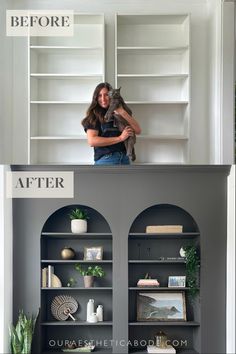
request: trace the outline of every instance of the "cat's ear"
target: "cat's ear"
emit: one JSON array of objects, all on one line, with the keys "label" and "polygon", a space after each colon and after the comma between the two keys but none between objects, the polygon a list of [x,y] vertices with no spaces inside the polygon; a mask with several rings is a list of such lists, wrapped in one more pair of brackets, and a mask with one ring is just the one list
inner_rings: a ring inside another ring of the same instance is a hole
[{"label": "cat's ear", "polygon": [[121,87],[119,87],[118,91],[120,91]]}]

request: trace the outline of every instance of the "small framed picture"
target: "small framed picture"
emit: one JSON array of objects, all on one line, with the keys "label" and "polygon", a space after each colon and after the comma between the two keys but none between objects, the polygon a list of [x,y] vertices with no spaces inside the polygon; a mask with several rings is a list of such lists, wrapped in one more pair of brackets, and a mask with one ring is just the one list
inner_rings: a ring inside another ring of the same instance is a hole
[{"label": "small framed picture", "polygon": [[168,279],[168,287],[177,287],[175,288],[181,287],[185,287],[186,285],[186,276],[169,276]]},{"label": "small framed picture", "polygon": [[84,250],[84,260],[92,261],[101,260],[102,260],[103,256],[103,247],[101,246],[98,246],[94,247],[85,247]]}]

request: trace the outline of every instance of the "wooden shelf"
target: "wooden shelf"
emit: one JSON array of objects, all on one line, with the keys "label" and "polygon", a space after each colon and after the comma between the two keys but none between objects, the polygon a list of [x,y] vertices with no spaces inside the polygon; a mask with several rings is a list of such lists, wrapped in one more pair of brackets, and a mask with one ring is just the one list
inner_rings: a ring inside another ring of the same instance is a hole
[{"label": "wooden shelf", "polygon": [[[176,354],[198,354],[198,352],[196,350],[192,349],[183,349],[175,348],[176,350]],[[142,349],[139,350],[131,349],[130,348],[129,353],[143,354],[147,354],[147,351],[145,351]]]},{"label": "wooden shelf", "polygon": [[170,53],[177,54],[182,53],[189,49],[189,48],[188,44],[187,46],[125,46],[118,46],[117,49],[118,51],[122,51],[130,53],[137,52],[150,52],[148,51],[155,52],[161,52],[159,53],[167,52],[167,54],[172,54]]},{"label": "wooden shelf", "polygon": [[83,233],[79,234],[68,232],[62,233],[64,232],[42,232],[42,235],[43,237],[63,239],[73,239],[77,240],[82,239],[112,239],[112,233]]},{"label": "wooden shelf", "polygon": [[184,135],[138,135],[137,137],[138,141],[140,139],[157,140],[188,140],[188,137]]},{"label": "wooden shelf", "polygon": [[164,101],[163,100],[159,101],[135,101],[127,100],[126,103],[129,104],[135,104],[140,105],[138,104],[145,105],[177,105],[186,105],[190,102],[189,101],[185,100],[176,100],[172,101],[168,100]]},{"label": "wooden shelf", "polygon": [[178,238],[183,239],[194,238],[200,236],[200,233],[198,232],[184,232],[182,233],[130,233],[129,236],[132,239],[148,239],[148,240],[153,238],[168,239],[172,239]]},{"label": "wooden shelf", "polygon": [[85,135],[79,135],[77,136],[33,136],[29,139],[34,140],[87,140],[87,136]]},{"label": "wooden shelf", "polygon": [[112,326],[113,322],[111,321],[105,321],[101,322],[91,323],[84,321],[54,321],[52,322],[43,322],[42,321],[41,326]]},{"label": "wooden shelf", "polygon": [[79,74],[70,74],[66,73],[62,74],[44,73],[33,73],[29,75],[33,78],[44,79],[76,79],[80,78],[84,79],[93,78],[102,78],[103,76],[103,74],[83,74],[85,75]]},{"label": "wooden shelf", "polygon": [[[105,348],[96,347],[94,351],[92,352],[98,352],[102,354],[102,353],[106,354],[104,353],[112,353],[112,348],[107,347]],[[58,353],[62,353],[62,349],[61,348],[57,348],[57,349],[46,350],[41,353],[43,354],[47,354]],[[76,352],[71,351],[73,352],[68,352],[66,353],[70,353],[72,354]]]},{"label": "wooden shelf", "polygon": [[150,322],[144,321],[140,321],[138,322],[129,322],[129,326],[171,326],[192,327],[196,327],[200,326],[200,324],[199,322],[191,321],[148,321]]},{"label": "wooden shelf", "polygon": [[111,260],[91,260],[93,261],[85,260],[81,260],[77,259],[79,260],[41,260],[41,263],[46,263],[46,264],[50,263],[59,264],[74,264],[78,263],[91,264],[89,263],[99,264],[104,263],[102,264],[109,263],[107,264],[112,263],[114,262]]},{"label": "wooden shelf", "polygon": [[152,290],[157,291],[173,291],[180,290],[185,291],[186,289],[186,291],[190,289],[189,287],[129,287],[128,289],[132,291],[154,291]]},{"label": "wooden shelf", "polygon": [[188,78],[188,74],[167,74],[163,75],[152,73],[154,74],[117,74],[117,77],[120,78],[154,78],[178,78],[183,79]]},{"label": "wooden shelf", "polygon": [[150,260],[129,260],[128,263],[131,264],[184,264],[187,262],[183,259],[184,260],[152,260],[148,259]]},{"label": "wooden shelf", "polygon": [[88,288],[80,287],[61,287],[55,288],[41,287],[41,290],[44,291],[59,291],[63,290],[70,291],[85,291],[89,290],[87,291],[107,290],[111,290],[114,288],[110,287],[92,287]]},{"label": "wooden shelf", "polygon": [[79,104],[87,105],[91,102],[87,101],[42,101],[44,100],[36,101],[33,100],[29,102],[32,104],[68,104],[75,105],[73,104],[81,105]]}]

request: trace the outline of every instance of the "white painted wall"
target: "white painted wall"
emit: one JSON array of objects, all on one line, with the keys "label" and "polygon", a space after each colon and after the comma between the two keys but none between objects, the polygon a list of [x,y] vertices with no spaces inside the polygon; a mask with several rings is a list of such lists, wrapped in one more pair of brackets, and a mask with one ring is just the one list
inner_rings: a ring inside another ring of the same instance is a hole
[{"label": "white painted wall", "polygon": [[5,163],[11,161],[12,157],[12,92],[12,82],[13,78],[12,71],[13,67],[12,60],[12,38],[6,37],[5,24],[5,13],[8,8],[12,6],[12,1],[1,0],[0,5],[0,19],[1,27],[0,34],[0,46],[1,50],[0,61],[0,123],[0,162]]},{"label": "white painted wall", "polygon": [[235,190],[236,181],[235,166],[232,166],[230,174],[228,178],[228,220],[227,255],[227,328],[227,353],[231,353],[233,354],[236,352],[235,339],[235,329],[236,331],[235,322],[235,294],[235,265],[236,267],[235,258],[236,245],[235,240],[236,231],[235,224],[235,216],[236,210],[235,206],[236,196],[236,188]]},{"label": "white painted wall", "polygon": [[210,145],[210,163],[226,164],[230,164],[234,162],[234,84],[235,80],[234,71],[234,47],[235,43],[234,34],[235,19],[234,15],[235,5],[234,0],[229,0],[225,1],[219,0],[209,0],[208,8],[209,12],[209,33],[211,37],[209,55],[209,72],[210,76],[209,89],[210,94],[209,99]]},{"label": "white painted wall", "polygon": [[11,199],[5,199],[5,179],[6,171],[11,169],[7,166],[0,165],[0,282],[1,286],[0,297],[0,353],[9,353],[9,326],[12,322],[12,292],[13,288],[12,284],[13,276],[13,264],[12,266],[13,259],[12,252],[13,254],[12,243],[12,204]]},{"label": "white painted wall", "polygon": [[[106,0],[87,0],[86,2],[82,0],[58,0],[56,6],[59,9],[73,9],[79,12],[104,12],[106,25],[106,80],[114,84],[114,12],[133,13],[191,13],[191,24],[192,56],[191,64],[192,72],[192,102],[191,106],[192,112],[191,129],[190,127],[191,147],[190,158],[192,163],[209,163],[209,128],[208,124],[209,98],[209,52],[208,50],[210,39],[208,35],[208,2],[205,0],[146,0],[145,2],[140,0],[131,0],[127,1],[123,0],[110,1]],[[13,139],[14,143],[13,158],[13,163],[27,163],[27,145],[26,140],[27,128],[27,103],[26,105],[27,91],[26,40],[23,38],[14,38],[13,54],[15,58],[13,64],[13,95],[14,99],[13,108]],[[55,2],[51,0],[39,1],[13,0],[13,7],[17,9],[22,8],[30,8],[34,9],[39,8],[55,8]]]}]

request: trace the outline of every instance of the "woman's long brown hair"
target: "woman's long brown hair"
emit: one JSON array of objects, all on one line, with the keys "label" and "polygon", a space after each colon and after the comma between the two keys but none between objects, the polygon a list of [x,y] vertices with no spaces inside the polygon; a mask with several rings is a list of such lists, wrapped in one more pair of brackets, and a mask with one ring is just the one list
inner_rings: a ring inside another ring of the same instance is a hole
[{"label": "woman's long brown hair", "polygon": [[109,83],[105,82],[102,83],[98,84],[95,89],[93,94],[92,101],[86,113],[86,117],[82,120],[81,124],[85,127],[89,125],[95,127],[98,120],[102,123],[104,122],[104,116],[107,110],[101,107],[98,103],[98,96],[100,92],[103,88],[107,88],[109,92],[112,88],[112,87]]}]

